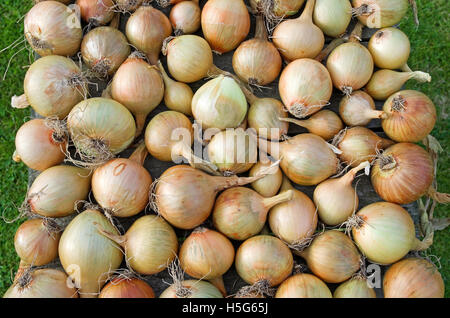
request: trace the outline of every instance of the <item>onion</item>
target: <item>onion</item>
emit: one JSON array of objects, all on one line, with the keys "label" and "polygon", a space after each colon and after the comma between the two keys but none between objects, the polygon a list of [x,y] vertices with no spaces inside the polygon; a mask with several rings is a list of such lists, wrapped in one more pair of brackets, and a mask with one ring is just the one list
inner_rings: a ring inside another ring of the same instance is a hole
[{"label": "onion", "polygon": [[27,108],[30,104],[38,114],[44,117],[56,116],[60,119],[65,118],[76,104],[83,100],[85,94],[87,94],[87,87],[83,76],[80,69],[71,59],[60,56],[46,56],[35,61],[28,70],[25,76],[24,83],[24,88],[25,94],[18,97],[14,96],[11,103],[12,107],[17,108]]},{"label": "onion", "polygon": [[325,41],[323,32],[318,26],[314,25],[312,17],[316,0],[308,0],[301,16],[295,19],[288,19],[279,24],[274,30],[272,38],[275,45],[286,60],[291,61],[302,58],[314,58],[320,53],[324,46]]},{"label": "onion", "polygon": [[213,164],[195,156],[191,148],[193,141],[194,132],[190,120],[183,114],[173,111],[166,111],[158,114],[151,120],[146,129],[145,136],[145,142],[148,150],[153,157],[161,161],[173,161],[178,162],[181,158],[185,158],[192,167],[201,169],[212,174],[217,174],[218,168]]},{"label": "onion", "polygon": [[68,277],[64,272],[59,270],[48,268],[43,269],[28,270],[20,276],[6,292],[2,298],[78,298],[77,290],[67,285]]},{"label": "onion", "polygon": [[226,291],[224,285],[222,276],[226,273],[233,264],[235,253],[233,245],[225,236],[218,232],[205,228],[196,228],[186,239],[183,243],[180,249],[179,258],[182,269],[190,276],[194,278],[209,280],[226,296]]},{"label": "onion", "polygon": [[243,42],[236,50],[233,55],[232,63],[234,71],[238,75],[240,79],[249,84],[263,86],[261,85],[266,85],[274,81],[280,73],[282,65],[282,59],[277,49],[272,43],[268,41],[268,36],[262,16],[258,15],[256,18],[256,27],[255,36],[253,39]]},{"label": "onion", "polygon": [[264,14],[265,18],[269,20],[269,22],[274,22],[278,20],[287,16],[295,15],[300,9],[305,1],[306,0],[250,0],[251,7],[255,10],[260,11]]},{"label": "onion", "polygon": [[282,193],[276,196],[268,198],[264,198],[255,191],[244,187],[237,187],[226,190],[220,194],[216,201],[212,215],[214,227],[231,239],[238,240],[244,240],[257,234],[262,230],[266,222],[268,212],[273,207],[281,203],[291,200],[293,196],[293,191],[289,190]]},{"label": "onion", "polygon": [[122,12],[124,13],[128,13],[133,12],[138,9],[142,5],[144,0],[114,0],[116,3],[117,9]]},{"label": "onion", "polygon": [[171,110],[177,111],[189,116],[192,116],[192,110],[191,105],[193,97],[193,92],[191,88],[187,84],[180,82],[175,81],[170,78],[166,72],[161,62],[159,60],[158,65],[165,85],[164,98],[164,105]]},{"label": "onion", "polygon": [[326,140],[331,139],[345,127],[338,115],[333,112],[329,110],[322,110],[312,115],[309,119],[300,120],[289,118],[280,118],[280,120],[287,122],[293,123],[299,126],[306,128],[309,132],[319,136]]},{"label": "onion", "polygon": [[65,151],[67,143],[67,133],[58,120],[50,119],[33,119],[23,124],[17,132],[15,139],[15,143],[16,149],[13,156],[13,160],[17,162],[22,162],[30,168],[39,171],[43,171],[51,167],[62,163],[65,157]]},{"label": "onion", "polygon": [[293,256],[289,249],[282,241],[275,237],[266,235],[259,235],[246,240],[241,244],[236,253],[235,264],[236,270],[238,274],[243,280],[252,285],[247,292],[257,292],[261,294],[267,293],[269,287],[276,286],[282,282],[291,274],[293,267]]},{"label": "onion", "polygon": [[136,136],[139,136],[144,128],[146,119],[149,113],[157,107],[163,99],[164,95],[164,83],[159,70],[157,66],[151,66],[133,53],[118,69],[111,83],[111,90],[113,99],[117,101],[126,107],[133,113],[136,119]]},{"label": "onion", "polygon": [[147,154],[147,150],[143,142],[128,159],[122,158],[114,159],[99,167],[95,170],[92,179],[92,191],[95,198],[99,205],[114,216],[121,217],[128,217],[133,216],[144,210],[148,203],[149,199],[148,194],[150,190],[152,182],[152,178],[150,174],[143,166]]},{"label": "onion", "polygon": [[102,214],[95,210],[88,209],[75,217],[69,224],[64,231],[60,240],[59,247],[59,254],[61,263],[65,271],[75,283],[78,288],[81,297],[96,297],[112,272],[119,268],[123,258],[119,246],[109,240],[98,232],[97,227],[99,226],[113,233],[118,233],[109,220]]},{"label": "onion", "polygon": [[223,298],[223,296],[219,290],[215,286],[210,283],[204,281],[198,280],[186,280],[172,285],[162,292],[159,298]]},{"label": "onion", "polygon": [[114,15],[113,6],[114,8],[114,0],[77,0],[75,5],[78,5],[80,10],[81,18],[88,23],[94,26],[106,25],[113,19]]},{"label": "onion", "polygon": [[371,96],[365,92],[358,90],[349,95],[344,96],[339,105],[339,112],[340,116],[346,125],[351,126],[365,126],[369,124],[372,119],[379,118],[383,115],[384,111],[377,111],[375,108],[375,104]]},{"label": "onion", "polygon": [[60,230],[56,223],[50,219],[30,219],[21,224],[16,233],[14,239],[15,250],[22,261],[28,264],[32,264],[34,266],[40,266],[48,264],[56,258],[58,254],[58,245],[61,235]]},{"label": "onion", "polygon": [[317,186],[314,191],[314,201],[318,209],[319,216],[323,223],[327,225],[334,226],[340,224],[345,221],[357,210],[359,202],[358,196],[355,190],[352,186],[352,183],[357,173],[362,169],[366,169],[367,175],[370,167],[369,161],[365,161],[356,167],[352,169],[343,176],[339,178],[331,179],[324,181]]},{"label": "onion", "polygon": [[215,198],[220,191],[231,187],[243,185],[251,183],[267,175],[263,173],[256,176],[247,178],[241,178],[236,176],[230,177],[211,176],[201,171],[185,165],[179,165],[170,168],[163,173],[155,187],[153,209],[159,213],[170,223],[178,228],[185,229],[192,229],[200,225],[208,218],[213,208]]},{"label": "onion", "polygon": [[278,192],[282,183],[282,173],[278,165],[271,168],[272,164],[270,160],[264,161],[260,160],[253,166],[249,172],[249,176],[252,177],[262,172],[269,168],[271,169],[271,173],[261,179],[251,183],[252,188],[262,196],[267,198],[268,197],[275,196]]},{"label": "onion", "polygon": [[209,160],[218,167],[220,171],[226,175],[239,174],[248,171],[257,161],[258,152],[257,149],[257,143],[254,137],[242,129],[227,129],[216,134],[211,140],[207,148]]},{"label": "onion", "polygon": [[331,292],[325,283],[314,275],[304,273],[300,273],[293,276],[285,280],[279,287],[275,296],[277,298],[332,298]]},{"label": "onion", "polygon": [[101,77],[105,77],[114,74],[122,63],[126,60],[130,53],[130,48],[127,40],[124,34],[115,28],[109,27],[98,27],[86,34],[81,45],[81,53],[84,61],[92,70],[96,74]]},{"label": "onion", "polygon": [[81,102],[73,108],[68,117],[67,125],[72,139],[78,152],[84,160],[96,163],[103,163],[112,158],[114,154],[118,154],[127,148],[133,141],[135,136],[136,128],[135,122],[130,112],[121,104],[113,100],[104,98],[92,98]]},{"label": "onion", "polygon": [[351,20],[352,14],[352,6],[348,0],[316,0],[313,16],[314,22],[326,35],[333,37],[338,37],[345,33],[349,24]]},{"label": "onion", "polygon": [[136,278],[120,277],[116,277],[106,284],[100,293],[99,298],[155,298],[154,290],[144,281],[140,279]]},{"label": "onion", "polygon": [[176,35],[187,34],[191,34],[196,32],[200,28],[201,20],[201,10],[198,4],[198,0],[196,1],[183,1],[175,5],[171,10],[169,19],[170,19],[173,28]]},{"label": "onion", "polygon": [[213,50],[221,54],[233,50],[245,39],[249,32],[250,28],[250,17],[246,6],[243,0],[210,0],[203,6],[201,17],[201,23],[203,34]]},{"label": "onion", "polygon": [[405,16],[408,9],[408,0],[352,0],[353,9],[354,13],[363,24],[370,28],[382,28],[392,26],[396,24]]},{"label": "onion", "polygon": [[333,295],[334,298],[377,298],[375,293],[374,288],[368,286],[368,283],[366,279],[359,275],[358,275],[345,282],[338,286]]},{"label": "onion", "polygon": [[75,55],[79,50],[82,38],[82,33],[81,24],[75,10],[70,8],[63,4],[55,1],[45,1],[36,4],[30,10],[25,17],[24,24],[24,31],[26,39],[35,52],[41,56],[53,55],[70,56]]},{"label": "onion", "polygon": [[427,244],[418,240],[415,236],[415,229],[413,220],[406,210],[400,206],[389,202],[376,202],[365,207],[359,211],[349,224],[355,225],[352,229],[352,233],[354,241],[361,251],[370,261],[385,265],[394,263],[404,257],[410,250],[422,250],[428,248]]},{"label": "onion", "polygon": [[204,129],[213,128],[217,128],[221,130],[228,128],[236,128],[243,122],[247,113],[247,102],[245,96],[238,84],[233,78],[222,75],[219,76],[209,81],[199,88],[194,95],[192,102],[192,112],[195,119],[200,122]]},{"label": "onion", "polygon": [[[53,0],[59,2],[60,2],[67,5],[71,3],[73,1],[71,0]],[[34,0],[32,1],[36,4],[40,2],[46,1],[50,1],[48,0]]]},{"label": "onion", "polygon": [[385,114],[382,118],[382,126],[385,133],[392,139],[398,142],[418,142],[424,139],[433,129],[436,122],[436,109],[432,101],[424,94],[418,91],[410,90],[403,90],[392,95],[387,99],[383,107]]},{"label": "onion", "polygon": [[299,118],[303,118],[316,112],[326,105],[327,105],[332,94],[333,87],[330,75],[327,69],[318,61],[310,59],[299,59],[288,64],[281,74],[279,82],[279,90],[280,96],[284,104],[290,113]]},{"label": "onion", "polygon": [[90,171],[84,169],[71,166],[61,166],[52,167],[44,171],[35,179],[28,191],[27,197],[25,201],[25,209],[45,217],[62,217],[67,216],[75,212],[75,202],[86,199],[89,193],[91,180]]},{"label": "onion", "polygon": [[407,258],[391,266],[385,274],[383,281],[383,290],[385,298],[444,298],[445,289],[444,282],[441,275],[435,266],[427,260],[419,258]]},{"label": "onion", "polygon": [[303,133],[295,136],[281,143],[267,141],[259,138],[259,146],[260,150],[268,153],[277,160],[281,160],[280,164],[281,168],[288,178],[295,183],[301,185],[315,185],[328,178],[332,175],[337,172],[338,164],[338,159],[329,145],[321,137],[308,133]]},{"label": "onion", "polygon": [[308,267],[313,273],[326,282],[331,283],[340,283],[350,278],[354,273],[360,269],[361,257],[356,247],[348,236],[338,230],[328,230],[316,237],[312,242],[310,246],[298,254],[307,261]]},{"label": "onion", "polygon": [[364,127],[354,127],[342,131],[336,138],[338,139],[333,144],[337,146],[342,152],[339,157],[343,162],[353,167],[355,167],[366,161],[372,162],[376,157],[379,150],[384,149],[395,143],[390,140],[386,139],[380,137],[371,130]]},{"label": "onion", "polygon": [[160,217],[155,215],[148,215],[138,218],[123,236],[118,235],[106,228],[103,228],[102,225],[98,226],[99,232],[113,241],[122,246],[125,252],[126,258],[129,265],[132,269],[141,274],[150,275],[158,273],[164,270],[173,260],[176,256],[178,249],[178,242],[176,234],[172,227]]},{"label": "onion", "polygon": [[301,248],[313,234],[317,226],[317,215],[316,208],[310,198],[302,192],[294,188],[286,177],[284,176],[280,193],[287,191],[292,191],[293,195],[292,199],[286,202],[274,206],[270,211],[268,219],[270,228],[275,235],[295,250]]},{"label": "onion", "polygon": [[399,69],[406,65],[410,54],[410,43],[407,35],[397,28],[389,27],[377,31],[371,38],[368,45],[368,48],[373,57],[374,62],[377,67],[385,69]]},{"label": "onion", "polygon": [[425,150],[419,146],[411,143],[398,143],[386,149],[376,160],[372,170],[371,179],[373,187],[383,200],[399,204],[406,204],[411,203],[419,199],[422,195],[426,194],[432,183],[434,176],[434,169],[432,161],[429,154]]},{"label": "onion", "polygon": [[164,40],[172,34],[172,27],[168,18],[160,11],[146,4],[144,4],[133,13],[128,20],[126,26],[126,35],[130,43],[136,47],[140,51],[146,54],[150,64],[155,65],[159,59],[159,53],[163,45]]}]

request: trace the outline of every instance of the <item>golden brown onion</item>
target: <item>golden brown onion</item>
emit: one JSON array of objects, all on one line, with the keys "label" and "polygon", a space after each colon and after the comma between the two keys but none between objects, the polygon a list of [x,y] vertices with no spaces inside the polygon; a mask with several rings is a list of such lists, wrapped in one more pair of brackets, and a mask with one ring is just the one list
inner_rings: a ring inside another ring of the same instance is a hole
[{"label": "golden brown onion", "polygon": [[278,298],[332,298],[331,292],[325,283],[314,275],[304,273],[300,273],[290,277],[283,282],[278,289],[275,297]]},{"label": "golden brown onion", "polygon": [[112,0],[77,0],[75,4],[79,6],[81,18],[86,22],[94,26],[105,25],[109,23],[113,19],[114,15],[113,7],[115,2]]},{"label": "golden brown onion", "polygon": [[269,174],[265,177],[252,183],[251,184],[252,188],[262,196],[265,197],[270,197],[275,196],[278,192],[282,183],[282,178],[283,178],[281,170],[278,166],[273,166],[272,162],[269,160],[262,161],[260,160],[250,169],[249,174],[250,177],[254,176],[267,169],[271,169]]},{"label": "golden brown onion", "polygon": [[384,69],[399,69],[406,65],[410,54],[410,42],[406,34],[397,28],[389,27],[377,31],[371,38],[368,45],[368,49],[373,57],[374,62],[377,67]]},{"label": "golden brown onion", "polygon": [[353,12],[363,24],[370,28],[381,28],[393,26],[399,22],[405,15],[408,9],[408,0],[352,0]]},{"label": "golden brown onion", "polygon": [[345,124],[349,126],[365,126],[369,124],[372,119],[379,118],[383,115],[384,111],[377,111],[375,108],[375,104],[371,96],[365,92],[358,90],[349,95],[344,96],[340,103],[339,108],[339,113],[341,117]]},{"label": "golden brown onion", "polygon": [[144,281],[140,279],[136,278],[128,278],[116,277],[104,286],[98,298],[155,298],[154,292],[150,285],[149,285]]},{"label": "golden brown onion", "polygon": [[196,1],[182,1],[174,6],[171,10],[169,18],[172,24],[173,30],[174,28],[175,35],[187,34],[191,34],[196,32],[200,28],[201,20],[201,10],[198,4],[198,0]]},{"label": "golden brown onion", "polygon": [[376,298],[376,294],[373,287],[369,287],[367,280],[358,274],[357,276],[353,277],[347,281],[339,285],[334,292],[333,295],[334,298]]},{"label": "golden brown onion", "polygon": [[351,20],[352,14],[352,8],[350,2],[347,0],[316,0],[313,16],[314,22],[326,35],[333,37],[338,37],[344,34]]}]

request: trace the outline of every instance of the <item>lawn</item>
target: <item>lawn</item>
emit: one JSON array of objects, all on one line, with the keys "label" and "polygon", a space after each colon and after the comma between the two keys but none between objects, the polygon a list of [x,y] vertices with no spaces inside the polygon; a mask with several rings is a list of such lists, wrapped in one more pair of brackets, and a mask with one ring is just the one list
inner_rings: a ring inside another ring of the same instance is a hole
[{"label": "lawn", "polygon": [[[412,49],[409,65],[414,70],[420,70],[430,73],[433,79],[432,83],[424,84],[408,83],[407,88],[420,90],[426,94],[434,101],[438,111],[438,121],[432,133],[441,143],[444,150],[440,157],[438,177],[439,191],[444,192],[450,192],[450,164],[448,155],[450,150],[448,95],[450,88],[449,68],[450,52],[450,29],[449,25],[450,5],[449,0],[416,0],[419,11],[420,27],[415,27],[411,11],[399,26],[410,37]],[[9,106],[11,96],[23,94],[23,80],[26,70],[25,66],[29,65],[28,52],[22,51],[14,59],[5,80],[1,80],[7,64],[11,56],[19,50],[22,46],[0,54],[0,98],[1,103],[0,112],[0,168],[2,172],[0,184],[0,210],[6,219],[10,219],[17,215],[17,208],[23,200],[27,189],[27,170],[24,165],[15,163],[11,159],[14,148],[14,142],[15,132],[27,118],[29,110],[14,110]],[[31,6],[31,1],[3,0],[0,4],[1,19],[0,30],[0,48],[5,47],[23,35],[23,24],[21,18]],[[17,268],[19,260],[15,253],[13,241],[14,235],[19,223],[8,224],[0,220],[0,296],[4,293],[11,283],[11,276]],[[446,297],[450,297],[450,271],[448,241],[450,243],[450,228],[435,234],[434,246],[427,252],[440,258],[441,267],[440,271],[446,283]],[[449,216],[449,206],[439,206],[434,214],[439,217]]]}]

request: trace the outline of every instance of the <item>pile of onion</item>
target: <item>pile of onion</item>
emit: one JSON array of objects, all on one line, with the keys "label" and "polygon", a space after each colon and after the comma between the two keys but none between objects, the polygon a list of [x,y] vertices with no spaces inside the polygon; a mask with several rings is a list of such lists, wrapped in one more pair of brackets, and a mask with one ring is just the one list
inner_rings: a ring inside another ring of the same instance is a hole
[{"label": "pile of onion", "polygon": [[171,23],[174,30],[175,35],[187,34],[191,34],[196,32],[200,28],[201,20],[201,10],[198,3],[198,0],[194,0],[190,1],[182,1],[176,4],[171,10],[169,18]]},{"label": "pile of onion", "polygon": [[310,274],[300,273],[290,277],[283,282],[278,289],[275,296],[277,298],[332,298],[332,294],[327,285],[321,280],[315,276]]},{"label": "pile of onion", "polygon": [[114,8],[114,0],[77,0],[76,4],[79,8],[81,17],[84,21],[94,26],[106,25],[113,19],[114,15],[113,6]]},{"label": "pile of onion", "polygon": [[125,277],[119,276],[114,278],[104,286],[100,294],[99,293],[99,298],[155,298],[154,292],[150,285],[144,281],[138,278],[132,277]]}]

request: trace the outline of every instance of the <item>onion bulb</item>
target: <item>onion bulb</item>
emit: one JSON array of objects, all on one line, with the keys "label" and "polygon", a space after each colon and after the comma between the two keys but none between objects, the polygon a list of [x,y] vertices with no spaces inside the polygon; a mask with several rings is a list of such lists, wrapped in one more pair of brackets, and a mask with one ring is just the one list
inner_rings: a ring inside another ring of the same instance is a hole
[{"label": "onion bulb", "polygon": [[164,83],[159,70],[157,66],[150,65],[142,59],[137,54],[131,54],[128,58],[119,68],[114,76],[111,85],[111,91],[113,99],[125,106],[136,117],[136,136],[139,136],[144,128],[146,119],[149,113],[157,107],[163,99],[164,95]]},{"label": "onion bulb", "polygon": [[353,14],[359,18],[357,19],[369,28],[383,28],[392,26],[396,24],[405,16],[408,9],[408,0],[352,0],[353,10]]},{"label": "onion bulb", "polygon": [[64,269],[78,288],[81,297],[97,297],[102,287],[108,279],[112,272],[119,268],[123,258],[119,246],[112,242],[107,238],[100,234],[97,228],[99,226],[113,233],[119,234],[109,220],[102,214],[95,210],[88,209],[78,215],[71,221],[62,234],[59,245],[59,254],[61,263]]},{"label": "onion bulb", "polygon": [[48,268],[43,268],[45,269],[28,270],[23,273],[4,294],[3,298],[78,298],[78,294],[76,288],[72,287],[67,284],[68,278],[64,272],[60,270]]},{"label": "onion bulb", "polygon": [[81,53],[84,61],[92,70],[96,74],[102,78],[115,73],[119,67],[126,59],[130,53],[130,48],[127,40],[124,34],[120,31],[111,27],[97,27],[86,34],[83,39],[81,46]]},{"label": "onion bulb", "polygon": [[332,298],[331,292],[326,284],[320,279],[313,275],[304,273],[300,273],[290,277],[283,282],[278,289],[275,296],[277,298]]},{"label": "onion bulb", "polygon": [[268,198],[264,198],[255,191],[245,187],[238,187],[225,190],[216,200],[212,216],[214,227],[231,239],[238,240],[244,240],[257,234],[262,230],[266,222],[268,212],[273,207],[281,203],[291,200],[293,196],[293,190],[286,191],[276,196]]},{"label": "onion bulb", "polygon": [[436,122],[436,109],[431,99],[421,92],[413,90],[403,90],[392,95],[387,99],[383,107],[384,114],[382,118],[382,126],[385,133],[392,139],[398,142],[418,142],[424,139],[433,129]]},{"label": "onion bulb", "polygon": [[407,258],[396,263],[387,270],[383,279],[383,290],[385,298],[444,298],[445,288],[444,282],[441,275],[436,267],[431,263],[425,259],[415,258]]},{"label": "onion bulb", "polygon": [[31,106],[40,115],[44,117],[56,116],[60,119],[64,119],[75,105],[83,100],[87,92],[87,85],[80,69],[75,62],[68,58],[60,56],[53,55],[43,57],[35,61],[28,70],[25,76],[24,83],[24,88],[25,94],[18,97],[14,96],[11,102],[12,108],[25,108]]},{"label": "onion bulb", "polygon": [[249,84],[262,86],[271,83],[277,78],[280,73],[282,65],[282,60],[280,54],[277,49],[272,43],[268,41],[267,31],[262,16],[258,15],[256,18],[256,26],[255,37],[252,39],[241,43],[234,53],[232,61],[233,69],[240,79]]},{"label": "onion bulb", "polygon": [[127,277],[116,277],[106,284],[103,288],[98,298],[155,298],[154,292],[150,285],[144,281],[140,279],[132,277],[131,278]]},{"label": "onion bulb", "polygon": [[223,298],[222,293],[215,286],[208,282],[200,280],[183,280],[183,281],[175,283],[162,292],[159,298]]},{"label": "onion bulb", "polygon": [[375,262],[384,265],[396,262],[405,256],[410,250],[422,250],[428,248],[428,244],[418,240],[415,235],[415,229],[413,220],[406,210],[397,204],[386,202],[377,202],[367,206],[360,210],[349,224],[354,225],[352,229],[352,235],[356,244],[361,251],[371,262]]},{"label": "onion bulb", "polygon": [[322,50],[325,42],[324,35],[321,29],[313,23],[313,19],[312,17],[316,0],[307,0],[305,8],[300,16],[295,19],[288,19],[280,23],[275,29],[272,36],[273,42],[285,59],[289,61],[293,61],[297,59],[306,58],[315,58]]},{"label": "onion bulb", "polygon": [[349,95],[345,95],[341,101],[339,105],[339,112],[340,116],[346,125],[351,126],[365,126],[369,124],[372,119],[379,118],[383,115],[384,111],[379,111],[375,109],[375,104],[371,96],[365,92],[358,90]]},{"label": "onion bulb", "polygon": [[151,65],[156,65],[159,58],[159,53],[163,45],[164,40],[172,34],[172,27],[170,21],[161,11],[156,9],[149,5],[144,4],[133,13],[128,20],[126,26],[126,35],[130,43],[140,51],[146,54]]},{"label": "onion bulb", "polygon": [[332,94],[333,87],[330,75],[327,69],[319,62],[315,60],[305,58],[296,60],[288,64],[281,74],[279,82],[279,90],[280,96],[284,104],[290,113],[296,117],[301,118],[305,117],[319,111],[323,107],[327,105]]},{"label": "onion bulb", "polygon": [[267,175],[264,172],[256,176],[246,178],[234,176],[230,177],[211,176],[201,171],[185,165],[179,165],[167,169],[162,175],[155,186],[153,208],[170,223],[177,228],[186,229],[192,229],[203,223],[209,216],[212,210],[218,192],[231,187],[245,185],[253,182]]},{"label": "onion bulb", "polygon": [[338,230],[329,230],[324,232],[315,238],[309,247],[299,253],[307,262],[308,267],[313,273],[326,282],[331,283],[340,283],[350,278],[356,272],[360,269],[361,261],[361,257],[356,246],[348,236]]},{"label": "onion bulb", "polygon": [[152,182],[152,178],[150,174],[143,166],[147,154],[147,150],[143,142],[134,152],[129,159],[121,158],[114,159],[97,168],[94,172],[92,178],[92,191],[95,198],[99,205],[114,216],[121,217],[128,217],[133,216],[144,210],[148,203],[149,198],[148,194],[150,190]]},{"label": "onion bulb", "polygon": [[434,176],[434,167],[430,156],[424,149],[417,145],[410,143],[398,143],[388,148],[376,159],[372,169],[371,179],[373,187],[383,200],[399,204],[406,204],[411,203],[419,199],[422,195],[426,194],[432,183]]},{"label": "onion bulb", "polygon": [[61,236],[60,229],[52,219],[31,219],[24,222],[17,230],[14,239],[15,249],[21,261],[34,266],[40,266],[48,264],[56,258],[58,254],[58,244]]},{"label": "onion bulb", "polygon": [[352,169],[343,176],[339,178],[331,179],[324,181],[317,186],[314,191],[314,202],[317,206],[320,219],[327,225],[334,226],[342,223],[348,219],[357,210],[359,202],[358,196],[354,188],[352,187],[352,183],[358,172],[363,169],[370,169],[370,164],[367,160],[356,167]]},{"label": "onion bulb", "polygon": [[264,14],[264,17],[270,22],[274,22],[278,20],[287,16],[295,15],[300,9],[305,1],[306,0],[250,0],[251,7],[255,10]]},{"label": "onion bulb", "polygon": [[103,163],[124,150],[133,142],[136,131],[136,125],[133,117],[127,108],[121,104],[111,99],[101,98],[93,98],[82,101],[73,108],[68,117],[67,123],[70,134],[76,148],[83,160],[90,161],[96,163]]},{"label": "onion bulb", "polygon": [[237,82],[229,76],[219,75],[219,76],[207,82],[196,91],[192,100],[192,112],[196,121],[200,122],[204,129],[213,128],[217,128],[221,130],[228,128],[236,128],[243,122],[247,113],[247,102],[245,96]]},{"label": "onion bulb", "polygon": [[173,260],[176,256],[178,249],[178,242],[176,234],[172,227],[160,217],[155,215],[148,215],[138,218],[123,236],[118,235],[106,228],[98,225],[98,232],[123,247],[129,266],[138,273],[146,275],[150,275],[158,273],[164,270]]},{"label": "onion bulb", "polygon": [[233,50],[245,39],[249,32],[250,28],[250,17],[246,6],[243,0],[210,0],[203,6],[201,17],[201,23],[203,34],[213,50],[221,54]]},{"label": "onion bulb", "polygon": [[388,27],[377,31],[371,38],[368,45],[368,48],[373,57],[374,62],[377,67],[385,69],[399,69],[406,65],[410,54],[410,42],[406,34],[399,29],[391,27]]},{"label": "onion bulb", "polygon": [[133,12],[138,9],[142,5],[144,0],[115,0],[116,5],[118,10],[124,13],[128,13]]},{"label": "onion bulb", "polygon": [[52,167],[41,173],[34,181],[28,191],[27,197],[25,201],[25,208],[32,212],[42,216],[51,218],[67,216],[75,212],[75,203],[81,200],[85,200],[89,194],[91,179],[90,171],[81,168],[70,166],[65,166],[61,165]]},{"label": "onion bulb", "polygon": [[38,3],[32,7],[25,16],[24,25],[24,31],[26,39],[35,52],[41,56],[55,55],[68,56],[75,55],[79,50],[83,34],[82,33],[81,24],[75,10],[61,3],[54,1],[46,1]]},{"label": "onion bulb", "polygon": [[327,35],[333,37],[338,37],[345,33],[349,24],[351,20],[352,14],[352,6],[348,0],[316,0],[313,16],[315,26],[316,25]]},{"label": "onion bulb", "polygon": [[171,9],[169,18],[172,24],[174,31],[175,35],[187,34],[191,34],[196,32],[200,28],[201,20],[201,10],[198,4],[198,0],[196,1],[182,1],[178,3]]},{"label": "onion bulb", "polygon": [[114,15],[113,6],[114,8],[114,0],[77,0],[76,4],[79,8],[81,17],[84,21],[94,26],[106,25],[113,19]]},{"label": "onion bulb", "polygon": [[271,169],[271,173],[261,179],[251,183],[251,187],[263,197],[270,197],[275,196],[278,192],[282,183],[282,178],[283,178],[281,170],[278,165],[274,167],[269,159],[264,161],[260,160],[251,168],[249,172],[249,176],[252,177],[267,169]]},{"label": "onion bulb", "polygon": [[333,297],[336,298],[376,298],[376,294],[373,287],[369,287],[367,280],[360,275],[356,275],[347,281],[339,285],[334,292]]}]

